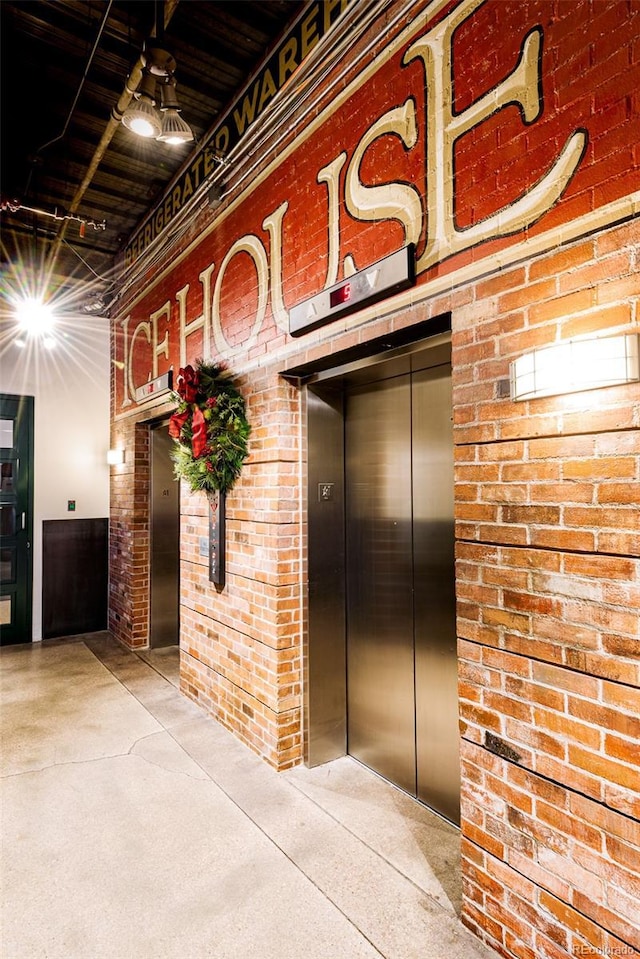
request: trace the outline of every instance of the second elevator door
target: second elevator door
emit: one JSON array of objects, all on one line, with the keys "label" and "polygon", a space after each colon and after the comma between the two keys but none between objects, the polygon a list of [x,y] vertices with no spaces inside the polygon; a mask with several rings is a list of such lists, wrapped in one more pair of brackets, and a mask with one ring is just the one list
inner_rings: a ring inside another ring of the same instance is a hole
[{"label": "second elevator door", "polygon": [[150,629],[149,644],[151,648],[179,645],[179,530],[180,524],[179,501],[179,485],[175,480],[170,453],[174,444],[165,425],[151,430],[151,479],[150,502],[151,511],[150,618]]},{"label": "second elevator door", "polygon": [[459,820],[459,774],[457,680],[454,591],[453,530],[453,455],[450,366],[446,365],[398,376],[349,390],[346,396],[345,433],[347,584],[347,661],[348,749],[352,755],[453,821]]}]

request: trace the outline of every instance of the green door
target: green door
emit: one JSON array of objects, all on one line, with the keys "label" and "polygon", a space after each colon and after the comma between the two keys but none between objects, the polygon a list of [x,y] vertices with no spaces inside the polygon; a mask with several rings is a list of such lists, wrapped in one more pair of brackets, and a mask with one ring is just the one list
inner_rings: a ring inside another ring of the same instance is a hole
[{"label": "green door", "polygon": [[0,639],[1,645],[32,642],[32,570],[33,488],[33,398],[0,394]]}]

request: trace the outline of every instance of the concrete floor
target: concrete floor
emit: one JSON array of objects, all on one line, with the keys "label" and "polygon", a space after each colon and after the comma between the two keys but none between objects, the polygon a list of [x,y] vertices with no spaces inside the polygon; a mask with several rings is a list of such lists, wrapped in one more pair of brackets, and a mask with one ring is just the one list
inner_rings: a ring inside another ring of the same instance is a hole
[{"label": "concrete floor", "polygon": [[496,955],[481,945],[459,922],[459,832],[348,757],[312,770],[301,767],[279,775],[177,691],[178,649],[133,654],[119,646],[104,632],[63,641],[2,649],[3,815],[2,819],[3,959],[316,959],[489,959]]}]

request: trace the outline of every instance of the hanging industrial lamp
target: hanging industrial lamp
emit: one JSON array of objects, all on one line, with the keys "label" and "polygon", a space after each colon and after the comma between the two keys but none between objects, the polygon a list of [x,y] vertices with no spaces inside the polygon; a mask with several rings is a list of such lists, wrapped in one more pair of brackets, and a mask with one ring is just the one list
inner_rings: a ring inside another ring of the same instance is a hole
[{"label": "hanging industrial lamp", "polygon": [[[180,108],[177,98],[174,74],[176,62],[173,56],[164,45],[150,39],[145,45],[142,56],[143,66],[142,77],[130,103],[122,117],[123,125],[137,135],[147,138],[153,138],[171,145],[177,145],[192,141],[194,136],[190,126],[180,115]],[[158,86],[161,91],[158,99]],[[160,99],[160,111],[157,107]]]},{"label": "hanging industrial lamp", "polygon": [[157,140],[175,145],[192,141],[194,137],[191,128],[180,115],[181,109],[177,100],[175,79],[172,75],[165,82],[160,84],[161,100],[162,128]]},{"label": "hanging industrial lamp", "polygon": [[156,108],[156,80],[145,68],[138,88],[131,102],[122,116],[122,122],[125,127],[139,136],[147,138],[157,138],[161,132],[161,121]]}]

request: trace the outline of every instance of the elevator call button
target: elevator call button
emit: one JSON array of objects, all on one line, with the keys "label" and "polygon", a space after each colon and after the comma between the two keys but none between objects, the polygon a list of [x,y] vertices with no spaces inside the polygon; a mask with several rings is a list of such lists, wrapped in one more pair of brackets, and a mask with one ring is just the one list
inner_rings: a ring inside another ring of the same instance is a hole
[{"label": "elevator call button", "polygon": [[325,502],[332,501],[333,497],[334,483],[318,483],[318,501]]}]

